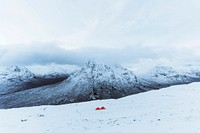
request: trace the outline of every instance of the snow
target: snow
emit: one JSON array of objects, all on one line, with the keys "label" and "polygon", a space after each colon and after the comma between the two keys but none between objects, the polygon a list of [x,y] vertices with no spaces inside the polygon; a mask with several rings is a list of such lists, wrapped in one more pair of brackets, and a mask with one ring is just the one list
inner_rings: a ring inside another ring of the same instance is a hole
[{"label": "snow", "polygon": [[29,79],[34,77],[34,74],[30,72],[27,68],[23,67],[13,66],[9,66],[11,67],[0,67],[0,85],[3,84],[8,84],[13,82],[20,83],[20,81],[25,81]]},{"label": "snow", "polygon": [[34,74],[30,72],[27,68],[23,67],[13,66],[9,66],[11,67],[0,67],[0,95],[2,94],[6,94],[20,90],[22,88],[19,86],[22,86],[27,82],[34,78],[35,76]]},{"label": "snow", "polygon": [[181,66],[174,67],[158,65],[145,72],[146,73],[141,73],[136,76],[141,77],[147,80],[148,81],[153,81],[159,84],[165,85],[169,85],[181,84],[190,83],[192,82],[199,81],[200,77],[200,68],[198,67],[189,66],[185,66],[179,67]]},{"label": "snow", "polygon": [[125,65],[124,66],[124,67],[132,71],[137,75],[144,75],[154,70],[162,68],[162,67],[168,69],[169,71],[169,69],[173,70],[171,69],[178,71],[188,72],[189,73],[193,71],[198,71],[199,73],[200,68],[200,64],[176,64],[166,63],[162,62],[161,64],[151,64],[143,62],[142,64],[137,64],[127,65],[129,66]]},{"label": "snow", "polygon": [[32,88],[39,87],[43,86],[57,83],[62,81],[66,79],[75,71],[79,69],[79,67],[74,65],[59,65],[51,64],[49,65],[43,65],[45,66],[39,65],[34,65],[25,67],[19,66],[0,67],[0,95],[4,95],[14,93],[12,92],[17,92],[30,89]]},{"label": "snow", "polygon": [[[148,133],[196,133],[200,132],[200,102],[199,104],[200,96],[200,83],[191,83],[193,84],[174,86],[159,90],[155,90],[130,96],[116,100],[111,99],[109,100],[102,100],[55,106],[41,106],[25,108],[20,108],[4,110],[0,110],[0,132],[3,133],[51,133],[81,133],[79,132],[86,133],[125,133],[129,132]],[[106,110],[96,111],[94,108],[104,106],[105,106]]]}]

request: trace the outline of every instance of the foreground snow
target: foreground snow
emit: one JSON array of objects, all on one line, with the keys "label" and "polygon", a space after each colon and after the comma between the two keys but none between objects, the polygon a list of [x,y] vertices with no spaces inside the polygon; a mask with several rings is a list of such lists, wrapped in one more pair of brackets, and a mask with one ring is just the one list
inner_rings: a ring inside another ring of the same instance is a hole
[{"label": "foreground snow", "polygon": [[[4,110],[0,110],[0,132],[3,133],[51,133],[90,133],[125,133],[129,132],[148,133],[196,133],[200,132],[200,102],[199,104],[200,96],[200,83],[193,83],[189,85],[185,85],[175,86],[155,91],[155,90],[130,96],[116,100],[104,100],[58,106],[43,106],[27,108],[23,108]],[[96,111],[95,108],[105,106],[107,110]]]}]

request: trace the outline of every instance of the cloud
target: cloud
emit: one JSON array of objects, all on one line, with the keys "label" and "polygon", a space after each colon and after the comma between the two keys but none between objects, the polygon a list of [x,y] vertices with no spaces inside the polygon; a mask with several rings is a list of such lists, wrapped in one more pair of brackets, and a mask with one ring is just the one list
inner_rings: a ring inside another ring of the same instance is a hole
[{"label": "cloud", "polygon": [[5,48],[4,51],[6,50],[6,52],[0,57],[0,61],[1,65],[25,65],[42,64],[55,63],[60,64],[67,63],[72,64],[74,63],[73,58],[68,58],[68,54],[65,50],[61,48],[55,43],[33,43],[35,44],[30,44],[16,45],[8,47]]},{"label": "cloud", "polygon": [[72,49],[65,49],[60,46],[62,46],[59,42],[43,43],[35,43],[28,44],[16,45],[0,49],[0,65],[38,65],[36,64],[45,65],[54,63],[57,64],[69,64],[82,65],[86,62],[91,59],[101,63],[130,64],[137,63],[141,64],[141,62],[155,62],[155,63],[170,62],[184,63],[186,64],[190,62],[200,62],[200,56],[198,52],[200,49],[199,45],[195,44],[192,46],[187,45],[183,45],[182,49],[179,47],[171,47],[173,46],[154,48],[156,47],[145,46],[141,44],[135,44],[130,46],[112,47],[84,47]]},{"label": "cloud", "polygon": [[0,56],[0,65],[26,65],[45,64],[49,64],[53,63],[58,64],[72,64],[83,65],[87,60],[91,59],[95,60],[99,62],[110,63],[126,63],[134,61],[137,61],[137,59],[144,58],[157,58],[155,54],[152,50],[146,50],[146,48],[141,46],[142,45],[137,45],[134,47],[131,46],[127,47],[112,48],[92,47],[87,47],[67,50],[62,48],[59,43],[53,42],[51,43],[41,43],[27,44],[11,46],[0,50],[0,53],[4,52],[5,53]]}]

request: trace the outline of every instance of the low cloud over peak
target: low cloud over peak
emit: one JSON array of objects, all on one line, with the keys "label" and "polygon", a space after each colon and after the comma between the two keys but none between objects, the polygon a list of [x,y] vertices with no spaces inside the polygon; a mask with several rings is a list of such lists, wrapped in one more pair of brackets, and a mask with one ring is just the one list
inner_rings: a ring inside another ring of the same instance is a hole
[{"label": "low cloud over peak", "polygon": [[87,47],[72,49],[68,49],[68,50],[61,47],[59,43],[58,43],[52,42],[54,43],[39,43],[29,44],[19,45],[15,45],[1,49],[0,48],[0,53],[2,53],[1,57],[0,58],[0,64],[3,65],[24,65],[45,64],[49,64],[53,63],[58,64],[72,64],[81,65],[85,63],[86,61],[90,59],[95,60],[100,62],[111,63],[127,63],[142,58],[156,58],[156,54],[151,50],[146,50],[146,48],[138,45],[135,47],[130,46],[130,47],[107,48],[99,47]]},{"label": "low cloud over peak", "polygon": [[4,66],[7,65],[34,65],[38,64],[40,65],[53,64],[51,63],[58,64],[68,64],[83,65],[87,61],[91,59],[100,62],[107,63],[128,64],[141,63],[141,61],[146,61],[151,60],[151,62],[158,62],[158,60],[169,61],[167,62],[174,61],[181,63],[187,61],[186,63],[200,61],[199,57],[200,55],[196,53],[199,49],[198,45],[195,53],[195,49],[188,48],[187,49],[174,48],[170,46],[156,48],[153,46],[151,47],[140,44],[136,44],[131,46],[111,47],[86,47],[71,49],[65,49],[61,47],[61,44],[54,42],[50,43],[35,43],[19,45],[11,45],[8,47],[3,47],[0,50],[1,55],[0,56],[0,65]]}]

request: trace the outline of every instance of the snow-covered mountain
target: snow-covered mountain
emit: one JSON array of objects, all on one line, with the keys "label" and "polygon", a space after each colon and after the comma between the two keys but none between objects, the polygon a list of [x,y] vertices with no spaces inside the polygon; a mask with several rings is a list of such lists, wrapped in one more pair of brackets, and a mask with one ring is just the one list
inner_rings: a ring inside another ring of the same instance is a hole
[{"label": "snow-covered mountain", "polygon": [[98,64],[91,61],[89,61],[83,68],[72,75],[71,75],[69,79],[61,83],[62,87],[66,86],[71,89],[74,93],[79,94],[79,93],[83,96],[84,92],[90,92],[89,98],[87,93],[85,96],[87,100],[94,99],[118,98],[132,94],[134,94],[158,88],[154,86],[147,83],[149,82],[137,77],[133,72],[119,65],[112,65]]},{"label": "snow-covered mountain", "polygon": [[80,102],[101,99],[109,99],[114,98],[114,99],[151,90],[154,90],[170,86],[172,85],[185,84],[193,82],[200,81],[200,73],[198,68],[196,69],[187,68],[187,70],[180,69],[176,69],[171,67],[163,66],[159,66],[155,67],[148,72],[144,74],[140,75],[135,75],[134,72],[127,69],[119,65],[111,65],[99,64],[89,61],[85,66],[69,75],[65,72],[53,74],[52,73],[43,75],[40,74],[32,76],[33,78],[27,83],[28,87],[27,86],[20,90],[0,96],[0,108],[8,108],[28,106],[45,105],[55,105],[69,103]]},{"label": "snow-covered mountain", "polygon": [[200,81],[200,69],[193,69],[192,67],[178,68],[173,68],[169,66],[155,66],[147,72],[139,76],[149,81],[153,81],[157,83],[162,85],[163,87],[168,86],[180,84],[186,84],[188,83]]},{"label": "snow-covered mountain", "polygon": [[[66,72],[62,72],[58,70],[50,73],[42,73],[38,74],[37,72],[34,73],[25,67],[13,66],[9,67],[1,67],[0,70],[0,95],[4,95],[24,90],[42,86],[52,84],[54,84],[62,81],[69,77],[69,75],[68,71]],[[39,68],[38,71],[40,71]]]},{"label": "snow-covered mountain", "polygon": [[20,90],[24,88],[26,83],[28,82],[36,76],[26,68],[24,67],[12,66],[10,67],[1,67],[0,70],[0,95],[5,94],[6,94]]},{"label": "snow-covered mountain", "polygon": [[159,89],[159,86],[152,82],[149,82],[140,78],[136,77],[136,75],[132,72],[127,69],[120,66],[112,66],[93,63],[95,62],[90,61],[82,68],[74,73],[67,79],[60,83],[52,85],[40,87],[23,91],[18,92],[16,93],[10,94],[0,97],[0,108],[7,108],[27,106],[41,105],[52,104],[60,104],[78,102],[88,101],[96,99],[121,98],[125,96],[138,93],[143,92],[154,89]]},{"label": "snow-covered mountain", "polygon": [[[199,117],[200,107],[200,83],[191,83],[193,84],[174,86],[159,90],[142,93],[115,100],[110,99],[108,100],[98,100],[90,102],[76,103],[58,106],[42,106],[25,108],[21,108],[5,110],[0,110],[0,132],[3,133],[70,133],[130,133],[128,132],[144,133],[200,133],[200,121]],[[106,110],[100,110],[96,111],[95,108],[104,106]]]},{"label": "snow-covered mountain", "polygon": [[198,66],[196,66],[190,65],[186,67],[186,69],[181,68],[184,70],[190,74],[188,75],[192,75],[191,76],[195,81],[199,82],[200,80],[200,67]]}]

